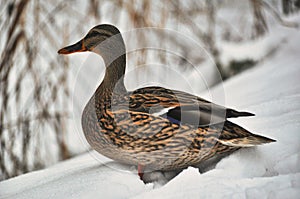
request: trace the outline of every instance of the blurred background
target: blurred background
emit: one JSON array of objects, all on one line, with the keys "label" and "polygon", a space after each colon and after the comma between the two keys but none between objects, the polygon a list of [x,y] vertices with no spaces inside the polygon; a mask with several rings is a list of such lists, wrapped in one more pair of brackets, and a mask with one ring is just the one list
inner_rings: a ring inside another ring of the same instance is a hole
[{"label": "blurred background", "polygon": [[[151,40],[146,30],[137,36],[129,36],[124,39],[126,43],[136,42],[140,43],[157,42],[166,45],[174,46],[183,56],[179,58],[156,51],[141,50],[128,54],[128,68],[140,67],[143,69],[133,72],[126,83],[129,88],[133,88],[159,80],[153,78],[169,79],[170,85],[178,89],[186,90],[177,80],[162,69],[157,69],[155,73],[146,72],[148,63],[158,63],[173,66],[189,79],[192,85],[197,85],[193,91],[198,94],[215,85],[271,57],[277,51],[287,38],[285,30],[299,28],[293,19],[300,7],[300,0],[250,0],[246,1],[232,0],[219,1],[215,0],[159,1],[137,0],[92,0],[84,1],[74,0],[70,1],[58,0],[47,1],[35,0],[9,0],[0,2],[0,47],[1,51],[0,70],[0,181],[31,171],[43,168],[89,150],[88,146],[81,138],[76,131],[82,131],[74,126],[80,126],[79,120],[74,120],[74,108],[80,112],[101,79],[101,73],[104,69],[102,61],[99,57],[94,57],[85,62],[87,56],[77,56],[65,57],[57,55],[57,50],[82,38],[93,26],[103,23],[110,23],[115,25],[123,32],[136,28],[153,27],[170,29],[190,38],[201,45],[209,55],[190,50],[190,44],[170,35],[164,38],[159,34],[151,34]],[[198,68],[205,77],[206,85],[199,85],[199,80],[194,74],[194,67]],[[91,66],[81,70],[80,66],[87,64]],[[189,65],[191,59],[195,66]],[[219,73],[223,79],[217,78]]]}]

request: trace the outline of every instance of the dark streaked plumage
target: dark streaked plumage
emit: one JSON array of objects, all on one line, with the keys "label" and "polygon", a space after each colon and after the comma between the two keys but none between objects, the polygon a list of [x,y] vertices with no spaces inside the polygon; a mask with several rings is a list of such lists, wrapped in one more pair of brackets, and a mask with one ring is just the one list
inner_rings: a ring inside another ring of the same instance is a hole
[{"label": "dark streaked plumage", "polygon": [[132,92],[127,91],[124,85],[124,78],[126,63],[125,46],[121,35],[118,29],[111,25],[98,25],[89,31],[85,37],[75,44],[64,48],[57,52],[61,54],[68,54],[76,52],[91,51],[101,55],[106,65],[106,71],[104,79],[91,98],[85,108],[82,117],[82,127],[87,140],[93,149],[110,158],[128,164],[139,165],[139,174],[143,169],[164,170],[175,170],[204,163],[213,157],[230,153],[242,147],[250,147],[275,141],[265,137],[253,134],[241,127],[227,120],[229,118],[244,116],[252,116],[252,113],[240,112],[217,105],[201,98],[181,91],[172,90],[160,87],[147,87],[138,89]]}]

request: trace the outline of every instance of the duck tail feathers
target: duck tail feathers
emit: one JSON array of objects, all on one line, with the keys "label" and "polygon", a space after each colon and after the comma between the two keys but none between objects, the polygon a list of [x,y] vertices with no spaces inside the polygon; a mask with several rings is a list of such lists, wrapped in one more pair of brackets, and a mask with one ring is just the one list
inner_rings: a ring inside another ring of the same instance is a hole
[{"label": "duck tail feathers", "polygon": [[241,111],[241,112],[231,109],[227,109],[226,113],[226,117],[229,118],[243,117],[254,116],[256,115],[254,114],[249,112]]},{"label": "duck tail feathers", "polygon": [[265,144],[273,142],[275,142],[277,141],[263,136],[253,134],[245,137],[229,139],[219,139],[218,141],[223,144],[228,146],[237,147],[253,147],[259,145]]}]

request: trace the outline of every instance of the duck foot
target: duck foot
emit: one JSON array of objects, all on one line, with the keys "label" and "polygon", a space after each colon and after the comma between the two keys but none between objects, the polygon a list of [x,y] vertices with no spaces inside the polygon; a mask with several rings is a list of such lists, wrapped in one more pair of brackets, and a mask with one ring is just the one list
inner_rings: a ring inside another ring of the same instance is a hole
[{"label": "duck foot", "polygon": [[138,174],[141,180],[143,181],[144,170],[144,166],[139,164],[138,165]]}]

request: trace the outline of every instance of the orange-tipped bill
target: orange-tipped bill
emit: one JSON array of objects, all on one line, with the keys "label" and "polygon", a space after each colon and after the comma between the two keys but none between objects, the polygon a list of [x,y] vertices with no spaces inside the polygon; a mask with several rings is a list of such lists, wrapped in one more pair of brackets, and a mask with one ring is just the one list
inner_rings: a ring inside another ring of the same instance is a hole
[{"label": "orange-tipped bill", "polygon": [[87,50],[82,41],[82,40],[74,44],[63,48],[58,51],[59,54],[69,54],[77,52],[82,52],[87,51]]}]

